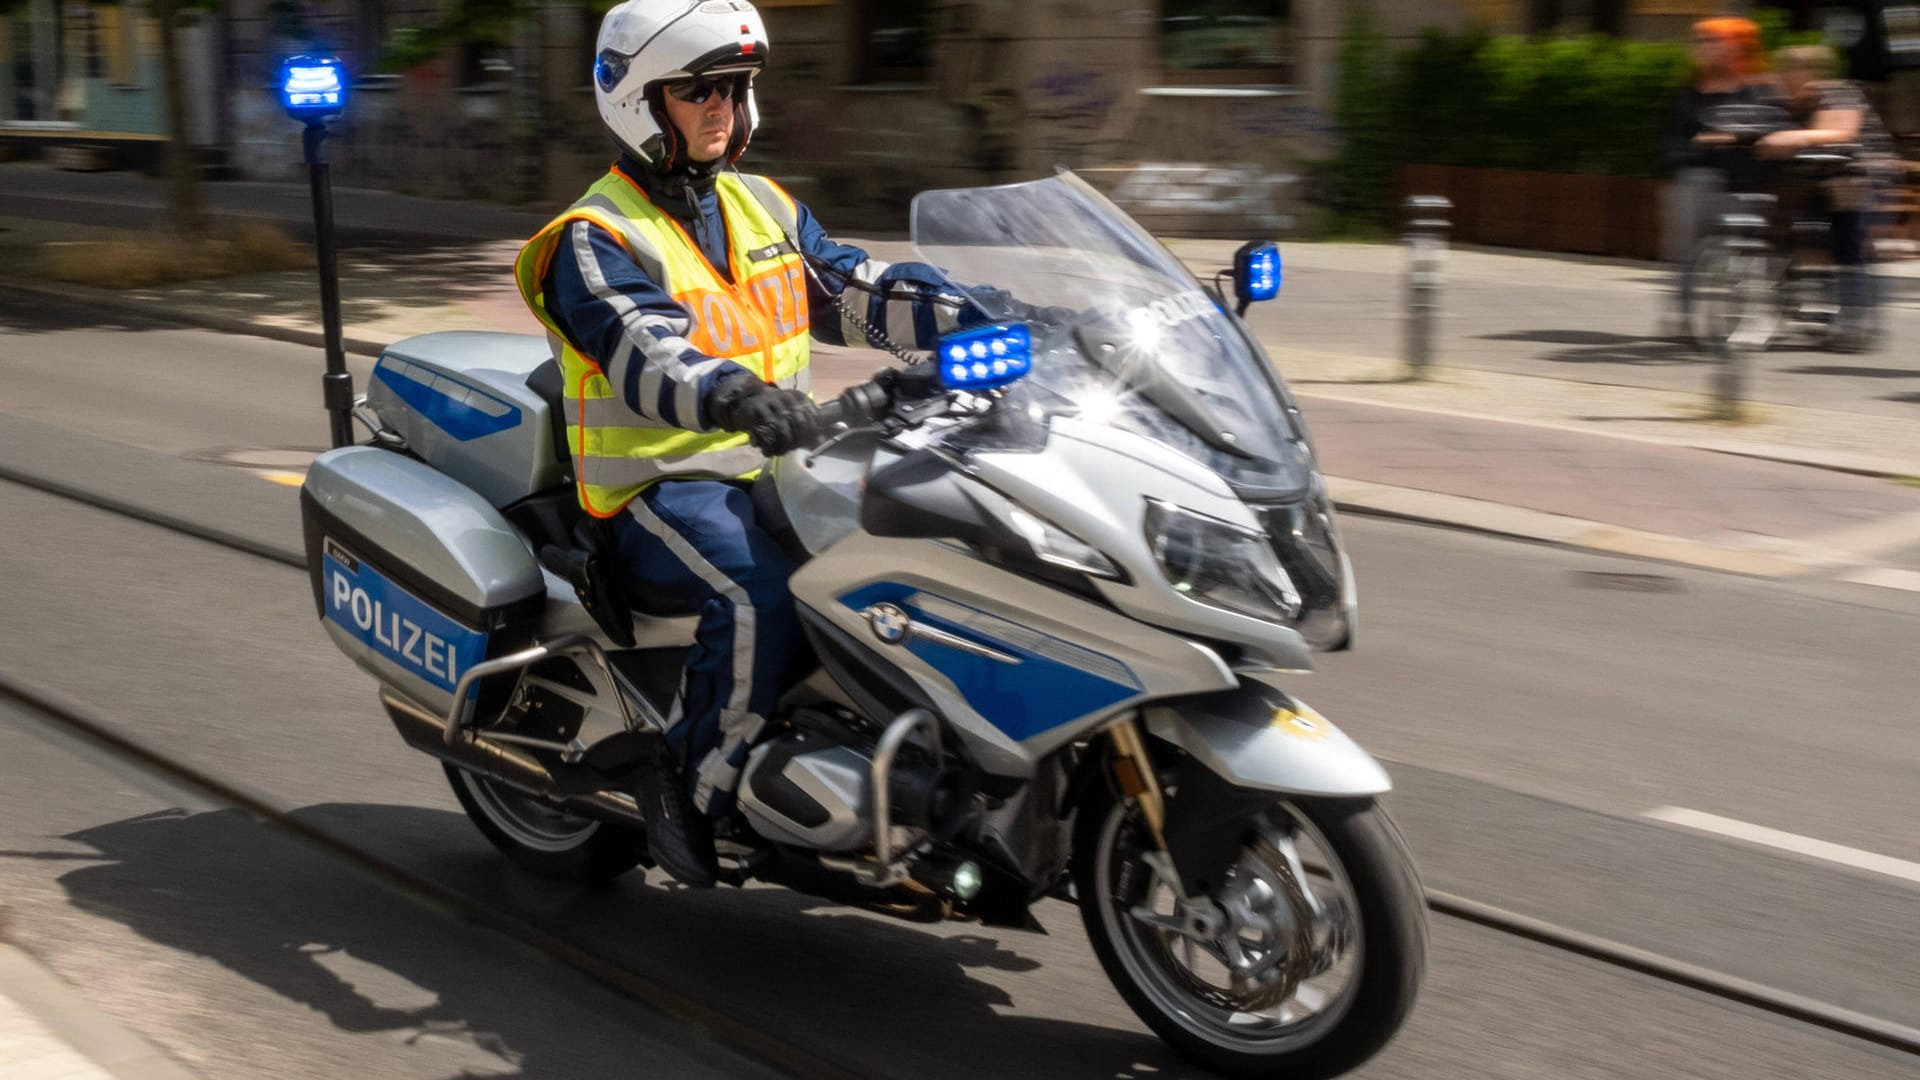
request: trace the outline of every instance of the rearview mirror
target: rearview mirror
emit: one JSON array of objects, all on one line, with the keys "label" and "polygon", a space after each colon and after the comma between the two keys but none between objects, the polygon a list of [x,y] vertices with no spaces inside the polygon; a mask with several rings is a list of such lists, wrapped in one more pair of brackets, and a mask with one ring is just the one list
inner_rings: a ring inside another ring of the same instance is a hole
[{"label": "rearview mirror", "polygon": [[1277,244],[1270,241],[1254,240],[1243,245],[1234,253],[1233,280],[1237,303],[1236,315],[1243,315],[1252,302],[1272,300],[1280,290],[1282,279],[1282,262]]}]

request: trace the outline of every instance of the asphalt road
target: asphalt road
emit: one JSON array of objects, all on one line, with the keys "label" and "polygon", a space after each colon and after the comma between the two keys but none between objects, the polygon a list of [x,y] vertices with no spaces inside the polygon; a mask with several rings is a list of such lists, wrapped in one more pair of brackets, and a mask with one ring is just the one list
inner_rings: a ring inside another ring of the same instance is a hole
[{"label": "asphalt road", "polygon": [[[1831,582],[1761,583],[1375,521],[1347,521],[1365,604],[1360,648],[1300,685],[1302,694],[1391,764],[1398,787],[1390,800],[1430,885],[1910,1024],[1920,1023],[1920,888],[1910,881],[1645,820],[1644,810],[1674,805],[1914,861],[1920,735],[1913,731],[1915,608],[1899,593]],[[39,493],[0,483],[0,667],[77,697],[207,771],[239,780],[325,830],[615,957],[622,964],[867,1073],[975,1077],[1044,1068],[1067,1076],[1186,1075],[1108,990],[1067,907],[1043,905],[1047,937],[900,923],[763,888],[698,895],[635,879],[586,895],[514,873],[462,819],[434,764],[403,749],[374,705],[371,684],[334,652],[316,625],[302,574]],[[575,1075],[649,1053],[649,1013],[295,852],[232,811],[163,812],[180,798],[0,723],[0,891],[56,970],[209,1077],[280,1075]],[[1363,1076],[1889,1076],[1914,1063],[1439,917],[1429,983],[1413,1025]],[[219,335],[138,327],[60,331],[0,304],[0,411],[40,421],[70,458],[122,469],[128,453],[207,458],[211,449],[315,444],[321,435],[312,350]],[[218,486],[264,522],[290,512],[289,490],[207,463],[182,472],[182,506]]]}]

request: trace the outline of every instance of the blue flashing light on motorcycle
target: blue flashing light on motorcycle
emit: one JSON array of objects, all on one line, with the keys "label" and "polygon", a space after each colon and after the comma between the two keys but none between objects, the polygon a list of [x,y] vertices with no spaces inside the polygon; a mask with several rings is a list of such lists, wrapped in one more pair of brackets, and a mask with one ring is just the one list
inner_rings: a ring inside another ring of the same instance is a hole
[{"label": "blue flashing light on motorcycle", "polygon": [[1279,294],[1283,279],[1282,261],[1277,245],[1269,241],[1249,241],[1235,252],[1233,278],[1238,304],[1236,314],[1243,315],[1251,303],[1271,300]]},{"label": "blue flashing light on motorcycle", "polygon": [[936,351],[940,382],[944,389],[976,393],[1005,387],[1027,376],[1032,371],[1032,333],[1026,324],[1000,324],[958,332],[942,338]]},{"label": "blue flashing light on motorcycle", "polygon": [[288,58],[281,67],[278,91],[283,108],[291,118],[306,123],[326,120],[340,115],[344,110],[348,93],[346,73],[342,63],[337,57],[308,55]]}]

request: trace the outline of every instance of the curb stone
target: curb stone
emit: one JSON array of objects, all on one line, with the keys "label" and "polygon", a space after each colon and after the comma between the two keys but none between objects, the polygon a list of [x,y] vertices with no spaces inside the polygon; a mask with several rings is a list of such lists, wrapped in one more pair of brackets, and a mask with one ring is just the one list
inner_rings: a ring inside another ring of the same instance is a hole
[{"label": "curb stone", "polygon": [[1446,494],[1328,476],[1327,487],[1338,511],[1361,516],[1376,516],[1601,553],[1658,561],[1762,578],[1786,578],[1853,561],[1853,553],[1784,540],[1750,548],[1737,548],[1695,539],[1659,534],[1525,508]]}]

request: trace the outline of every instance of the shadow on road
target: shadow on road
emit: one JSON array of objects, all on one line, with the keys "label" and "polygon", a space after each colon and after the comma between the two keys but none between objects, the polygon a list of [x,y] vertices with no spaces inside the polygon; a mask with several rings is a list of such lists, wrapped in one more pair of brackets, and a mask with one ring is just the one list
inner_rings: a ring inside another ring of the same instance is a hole
[{"label": "shadow on road", "polygon": [[[0,338],[10,333],[37,334],[80,329],[134,333],[171,328],[176,325],[109,307],[105,308],[80,302],[28,294],[9,289],[7,279],[0,276]],[[8,358],[24,361],[35,358],[29,349],[2,349]]]},{"label": "shadow on road", "polygon": [[1647,340],[1640,337],[1600,331],[1547,329],[1514,331],[1504,333],[1479,335],[1481,340],[1531,342],[1545,344],[1584,346],[1610,346],[1631,343],[1641,343]]},{"label": "shadow on road", "polygon": [[1920,378],[1920,370],[1872,367],[1825,365],[1817,365],[1783,369],[1783,374],[1797,374],[1862,378]]},{"label": "shadow on road", "polygon": [[1697,415],[1586,415],[1573,417],[1576,421],[1598,423],[1667,423],[1709,426],[1726,424],[1726,422],[1703,412]]},{"label": "shadow on road", "polygon": [[1411,374],[1397,376],[1338,379],[1319,379],[1289,378],[1287,382],[1289,386],[1350,386],[1407,384],[1420,381]]},{"label": "shadow on road", "polygon": [[[414,807],[330,804],[300,810],[296,817],[607,956],[686,997],[760,1023],[772,1034],[865,1074],[968,1078],[1027,1074],[1041,1061],[1050,1076],[1112,1079],[1198,1076],[1131,1020],[1089,956],[1043,970],[1029,943],[1067,954],[1050,938],[945,925],[925,929],[775,889],[692,891],[648,886],[634,874],[605,890],[582,891],[527,877],[493,852],[458,813]],[[69,871],[58,879],[77,908],[114,920],[161,945],[210,959],[272,992],[316,1010],[343,1032],[462,1038],[490,1056],[487,1071],[532,1078],[631,1073],[637,1039],[613,1038],[620,1016],[583,1016],[568,994],[501,980],[497,949],[460,924],[422,920],[421,909],[319,858],[237,810],[194,814],[171,812],[116,822],[72,835],[111,861]],[[579,988],[577,978],[557,969],[540,969],[540,982]],[[1002,1014],[1036,1010],[1093,1022]],[[377,992],[386,983],[407,989],[398,995]],[[1056,905],[1053,921],[1074,913]],[[1017,980],[1019,1000],[1002,984]]]},{"label": "shadow on road", "polygon": [[1652,365],[1697,364],[1707,359],[1692,345],[1670,340],[1600,331],[1545,329],[1479,335],[1481,340],[1530,342],[1539,344],[1572,346],[1542,354],[1540,359],[1558,363]]}]

